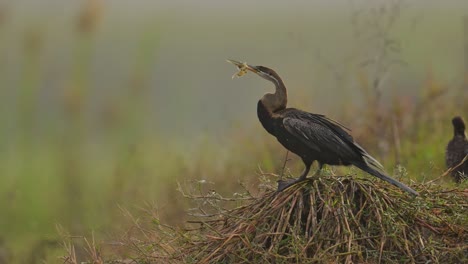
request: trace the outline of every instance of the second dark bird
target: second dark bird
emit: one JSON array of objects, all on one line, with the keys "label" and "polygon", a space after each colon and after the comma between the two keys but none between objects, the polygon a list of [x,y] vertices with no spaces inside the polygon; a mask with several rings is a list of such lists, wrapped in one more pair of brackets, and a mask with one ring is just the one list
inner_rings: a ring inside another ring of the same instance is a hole
[{"label": "second dark bird", "polygon": [[446,148],[446,165],[448,169],[458,166],[457,168],[453,170],[451,174],[455,181],[459,183],[463,180],[468,178],[468,159],[462,164],[460,164],[463,160],[468,154],[468,141],[465,134],[465,123],[461,117],[457,116],[452,119],[452,122],[454,134],[452,139],[449,142]]},{"label": "second dark bird", "polygon": [[303,173],[296,179],[288,181],[279,181],[278,190],[279,192],[298,182],[304,181],[309,173],[312,163],[317,160],[319,168],[315,174],[319,174],[324,164],[335,165],[353,165],[368,173],[392,184],[413,195],[419,195],[416,191],[386,175],[381,164],[356,143],[345,127],[323,115],[310,113],[294,108],[287,108],[287,90],[282,80],[274,70],[263,66],[253,66],[235,61],[227,60],[239,68],[238,77],[244,74],[248,70],[271,82],[275,85],[275,92],[265,94],[259,101],[257,107],[257,115],[263,127],[279,141],[285,148],[298,155],[302,160],[305,166]]}]

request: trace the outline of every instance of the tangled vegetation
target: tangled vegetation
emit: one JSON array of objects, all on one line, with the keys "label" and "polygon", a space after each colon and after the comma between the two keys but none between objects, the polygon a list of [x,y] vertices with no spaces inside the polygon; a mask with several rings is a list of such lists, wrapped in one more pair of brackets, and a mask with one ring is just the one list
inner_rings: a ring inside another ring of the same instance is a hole
[{"label": "tangled vegetation", "polygon": [[[112,261],[130,263],[313,263],[464,263],[468,254],[468,238],[467,191],[458,189],[444,190],[435,185],[413,185],[420,193],[420,197],[412,197],[385,183],[347,176],[337,177],[321,176],[293,186],[281,193],[276,193],[273,185],[265,184],[263,191],[254,197],[250,194],[238,195],[234,198],[225,198],[213,191],[202,194],[183,194],[198,205],[194,213],[190,213],[193,219],[182,229],[162,224],[154,217],[149,228],[137,223],[139,233],[145,238],[137,238],[130,234],[122,241],[119,251],[126,254],[116,257],[113,250]],[[105,257],[94,248],[92,262],[104,262]],[[65,260],[73,264],[73,255]],[[226,209],[231,204],[232,209]]]}]

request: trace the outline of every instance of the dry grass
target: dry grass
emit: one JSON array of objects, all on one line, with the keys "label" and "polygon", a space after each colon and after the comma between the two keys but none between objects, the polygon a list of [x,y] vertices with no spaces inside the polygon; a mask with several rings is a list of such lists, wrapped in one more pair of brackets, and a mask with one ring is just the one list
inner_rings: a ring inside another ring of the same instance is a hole
[{"label": "dry grass", "polygon": [[468,254],[468,238],[467,234],[468,218],[466,213],[468,192],[456,189],[444,191],[435,185],[413,185],[422,196],[412,197],[385,183],[363,179],[358,179],[351,176],[335,177],[321,176],[293,186],[281,193],[275,193],[273,185],[265,184],[265,189],[255,198],[248,193],[231,198],[224,198],[212,191],[200,195],[184,194],[198,205],[185,229],[181,229],[162,224],[154,217],[150,227],[143,227],[138,221],[134,221],[141,236],[128,233],[118,252],[126,252],[120,256],[115,255],[117,251],[111,251],[112,259],[125,259],[125,263],[249,263],[315,263],[423,263],[431,262],[464,263]]}]

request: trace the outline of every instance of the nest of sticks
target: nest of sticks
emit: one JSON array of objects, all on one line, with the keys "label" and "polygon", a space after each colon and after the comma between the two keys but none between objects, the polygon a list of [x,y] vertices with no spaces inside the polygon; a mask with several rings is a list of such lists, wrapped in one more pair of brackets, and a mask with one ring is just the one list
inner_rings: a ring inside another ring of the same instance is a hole
[{"label": "nest of sticks", "polygon": [[467,190],[443,190],[436,185],[413,185],[420,193],[420,197],[413,197],[386,183],[376,180],[361,179],[350,176],[319,176],[295,185],[277,194],[273,184],[267,184],[267,188],[255,197],[248,194],[238,195],[233,198],[224,198],[212,191],[202,194],[183,194],[197,204],[197,211],[184,229],[176,228],[153,221],[150,239],[126,245],[134,248],[136,253],[132,259],[139,263],[306,263],[464,263],[468,255],[468,239]]}]

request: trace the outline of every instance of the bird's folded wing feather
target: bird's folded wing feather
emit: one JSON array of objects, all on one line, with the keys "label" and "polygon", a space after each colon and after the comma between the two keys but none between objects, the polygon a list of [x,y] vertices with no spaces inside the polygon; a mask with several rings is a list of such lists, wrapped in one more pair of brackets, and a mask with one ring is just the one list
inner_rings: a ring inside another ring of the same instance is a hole
[{"label": "bird's folded wing feather", "polygon": [[310,114],[309,115],[303,114],[304,115],[287,117],[283,119],[283,124],[287,131],[311,148],[317,151],[329,153],[333,153],[338,157],[351,157],[356,156],[355,146],[352,137],[342,128],[337,123],[333,123],[321,116]]},{"label": "bird's folded wing feather", "polygon": [[303,112],[299,114],[292,115],[283,119],[283,124],[287,131],[296,137],[302,142],[314,150],[325,153],[329,153],[336,157],[347,159],[354,159],[358,160],[361,156],[368,165],[376,169],[383,171],[383,166],[375,159],[366,152],[360,145],[355,142],[351,135],[344,130],[350,130],[337,122],[322,115]]}]

